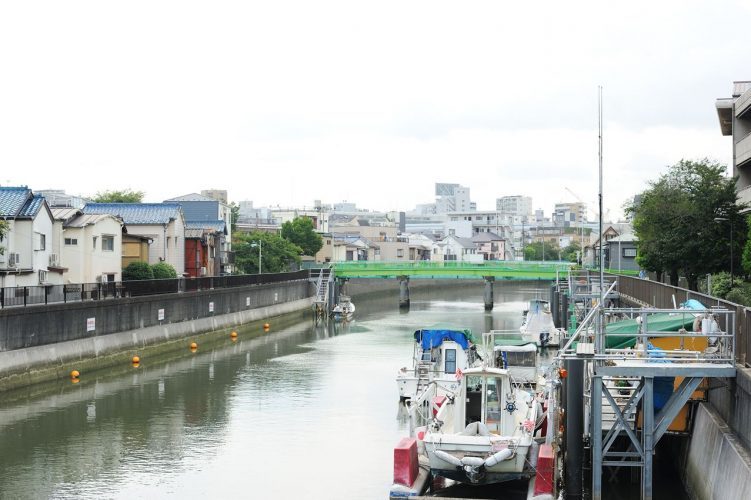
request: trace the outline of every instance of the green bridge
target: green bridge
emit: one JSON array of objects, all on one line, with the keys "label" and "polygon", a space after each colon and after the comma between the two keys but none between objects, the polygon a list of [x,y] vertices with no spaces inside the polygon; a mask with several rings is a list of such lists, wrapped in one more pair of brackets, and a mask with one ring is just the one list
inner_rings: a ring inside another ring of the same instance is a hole
[{"label": "green bridge", "polygon": [[491,277],[498,279],[519,280],[553,280],[562,274],[564,277],[573,264],[569,262],[553,261],[548,262],[532,261],[485,261],[476,263],[448,261],[444,262],[422,261],[392,262],[370,261],[347,261],[331,263],[337,278],[394,278],[405,276],[412,278],[435,279],[465,279]]}]

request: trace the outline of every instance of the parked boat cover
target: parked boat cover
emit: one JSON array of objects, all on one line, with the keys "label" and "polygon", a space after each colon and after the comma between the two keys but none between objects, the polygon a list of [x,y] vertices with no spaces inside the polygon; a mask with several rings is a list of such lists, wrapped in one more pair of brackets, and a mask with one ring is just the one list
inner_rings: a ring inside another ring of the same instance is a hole
[{"label": "parked boat cover", "polygon": [[414,337],[416,341],[420,342],[422,350],[427,350],[441,345],[444,340],[450,340],[456,342],[465,350],[469,348],[471,337],[471,333],[467,330],[439,329],[422,329],[415,332]]}]

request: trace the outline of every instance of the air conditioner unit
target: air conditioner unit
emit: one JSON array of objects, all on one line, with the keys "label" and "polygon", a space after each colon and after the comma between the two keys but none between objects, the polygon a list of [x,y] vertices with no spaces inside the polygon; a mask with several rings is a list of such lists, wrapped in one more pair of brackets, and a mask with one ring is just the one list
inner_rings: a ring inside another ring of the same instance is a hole
[{"label": "air conditioner unit", "polygon": [[59,267],[59,255],[55,253],[53,253],[49,255],[49,266],[52,267]]},{"label": "air conditioner unit", "polygon": [[200,276],[206,276],[207,274],[207,268],[205,267],[201,267],[200,270]]}]

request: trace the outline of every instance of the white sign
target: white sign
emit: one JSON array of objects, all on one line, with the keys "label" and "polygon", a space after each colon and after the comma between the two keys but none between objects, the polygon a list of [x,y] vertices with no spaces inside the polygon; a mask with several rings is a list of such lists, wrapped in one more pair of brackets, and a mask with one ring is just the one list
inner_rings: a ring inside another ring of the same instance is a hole
[{"label": "white sign", "polygon": [[165,317],[165,314],[164,309],[159,309],[158,312],[158,319],[159,321],[163,321]]},{"label": "white sign", "polygon": [[248,297],[246,297],[246,306],[250,306],[250,298]]},{"label": "white sign", "polygon": [[274,295],[274,300],[275,302],[278,301],[278,293],[275,292]]},{"label": "white sign", "polygon": [[209,312],[214,312],[214,302],[209,302]]},{"label": "white sign", "polygon": [[87,332],[95,331],[95,318],[87,318],[87,323],[86,328],[87,326]]}]

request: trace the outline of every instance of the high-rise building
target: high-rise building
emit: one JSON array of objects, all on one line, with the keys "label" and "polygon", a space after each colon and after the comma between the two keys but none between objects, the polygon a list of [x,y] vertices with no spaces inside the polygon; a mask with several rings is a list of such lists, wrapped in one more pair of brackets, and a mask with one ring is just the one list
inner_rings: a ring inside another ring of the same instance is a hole
[{"label": "high-rise building", "polygon": [[436,207],[436,213],[462,212],[467,211],[476,210],[476,204],[470,201],[470,189],[459,184],[435,183]]},{"label": "high-rise building", "polygon": [[502,212],[523,217],[525,221],[529,220],[533,214],[532,205],[532,198],[527,196],[515,195],[511,196],[506,196],[496,199],[496,210]]},{"label": "high-rise building", "polygon": [[575,202],[571,203],[556,203],[555,206],[553,216],[553,221],[557,226],[566,227],[576,226],[586,222],[586,212],[587,208],[585,203],[579,202]]}]

